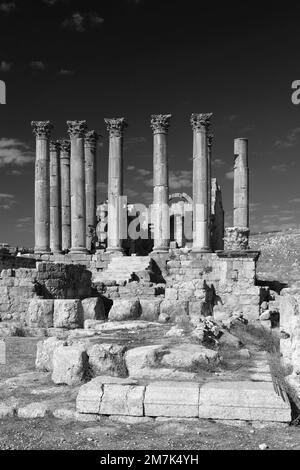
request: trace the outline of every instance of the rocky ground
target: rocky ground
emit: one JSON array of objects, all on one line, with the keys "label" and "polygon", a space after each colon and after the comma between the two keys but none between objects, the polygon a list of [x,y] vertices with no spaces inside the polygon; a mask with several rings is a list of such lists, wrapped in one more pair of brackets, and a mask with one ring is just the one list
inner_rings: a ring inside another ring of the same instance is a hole
[{"label": "rocky ground", "polygon": [[[300,449],[300,436],[299,427],[280,424],[271,426],[259,423],[232,422],[194,419],[184,420],[161,419],[145,421],[138,424],[126,419],[121,422],[111,418],[103,417],[88,421],[79,421],[73,417],[69,419],[57,419],[50,415],[44,418],[29,419],[9,418],[0,419],[0,450],[17,449],[51,449],[132,450],[136,449],[163,450],[250,449]],[[37,379],[34,384],[36,346],[40,338],[16,338],[7,341],[7,364],[0,367],[0,379],[1,395],[9,399],[12,404],[16,400],[20,405],[41,400],[55,404],[57,390],[60,390],[58,404],[65,406],[76,396],[77,389],[73,387],[73,392],[66,386],[54,386],[49,377],[43,376],[43,380]],[[300,281],[298,263],[300,263],[300,230],[294,230],[283,233],[259,234],[251,237],[251,249],[260,249],[262,253],[258,265],[258,278],[262,281],[276,281],[282,284],[294,284]],[[154,345],[156,338],[142,330],[130,338],[126,335],[122,338],[118,337],[118,344],[133,340],[135,348],[146,343]],[[244,362],[243,357],[236,357],[236,371],[224,368],[207,371],[222,378],[222,374],[243,373]],[[252,354],[263,349],[259,338],[252,346],[246,336],[240,338]],[[107,337],[110,343],[115,341],[114,334],[110,333]],[[11,385],[2,387],[6,380]],[[19,384],[14,380],[19,376]]]}]

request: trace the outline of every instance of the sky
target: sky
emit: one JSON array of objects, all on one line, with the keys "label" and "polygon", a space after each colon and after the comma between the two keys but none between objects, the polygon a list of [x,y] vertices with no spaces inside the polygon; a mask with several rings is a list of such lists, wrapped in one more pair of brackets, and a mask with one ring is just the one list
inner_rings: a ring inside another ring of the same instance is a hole
[{"label": "sky", "polygon": [[261,2],[226,2],[221,3],[196,0],[84,0],[0,0],[0,79],[6,82],[8,104],[0,105],[0,242],[30,247],[34,246],[34,138],[30,124],[32,120],[51,120],[54,125],[53,139],[66,137],[66,120],[87,119],[89,128],[101,133],[98,149],[98,203],[106,198],[108,147],[108,137],[103,118],[125,117],[129,125],[124,138],[124,183],[129,202],[152,202],[152,133],[150,126],[150,114],[172,114],[169,142],[170,193],[185,192],[192,196],[192,130],[189,122],[191,113],[213,113],[212,130],[214,135],[213,154],[213,174],[221,185],[227,226],[232,225],[233,197],[233,140],[242,136],[249,139],[251,231],[256,232],[300,227],[300,105],[292,104],[292,82],[300,79],[300,37],[299,20],[300,6],[273,5],[264,9]]}]

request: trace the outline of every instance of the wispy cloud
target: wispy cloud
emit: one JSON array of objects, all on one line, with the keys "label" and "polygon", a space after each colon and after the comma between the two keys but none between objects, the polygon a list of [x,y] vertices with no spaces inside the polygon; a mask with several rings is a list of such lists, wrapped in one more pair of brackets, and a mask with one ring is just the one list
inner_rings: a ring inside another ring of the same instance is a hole
[{"label": "wispy cloud", "polygon": [[4,60],[2,62],[1,60],[0,67],[0,71],[4,73],[5,73],[9,72],[12,68],[13,64],[12,62],[8,62]]},{"label": "wispy cloud", "polygon": [[225,161],[221,159],[217,158],[218,159],[213,159],[212,162],[212,166],[215,168],[220,168],[224,166],[225,165]]},{"label": "wispy cloud", "polygon": [[0,168],[7,166],[18,167],[22,167],[34,161],[34,153],[31,151],[29,146],[23,142],[22,142],[17,139],[12,139],[2,138],[0,141]]},{"label": "wispy cloud", "polygon": [[31,231],[33,227],[33,218],[29,216],[30,217],[26,217],[18,218],[16,221],[16,229],[19,231],[26,231],[30,230]]},{"label": "wispy cloud", "polygon": [[273,165],[271,168],[271,172],[278,174],[282,174],[287,172],[287,165],[285,164],[276,164],[278,165]]},{"label": "wispy cloud", "polygon": [[293,198],[295,199],[291,199],[289,202],[289,203],[294,204],[295,203],[296,204],[300,203],[300,198]]},{"label": "wispy cloud", "polygon": [[296,144],[300,131],[300,127],[298,127],[291,130],[284,139],[278,140],[275,142],[275,146],[277,147],[284,148],[288,148],[292,147]]},{"label": "wispy cloud", "polygon": [[66,69],[62,69],[59,71],[59,75],[64,76],[71,76],[75,74],[75,71],[73,70]]},{"label": "wispy cloud", "polygon": [[13,2],[4,2],[0,3],[0,12],[9,13],[10,13],[16,9],[16,4]]},{"label": "wispy cloud", "polygon": [[101,25],[104,21],[104,19],[98,15],[98,13],[93,12],[87,13],[74,12],[70,18],[65,19],[62,23],[62,27],[76,32],[83,32],[88,29],[96,27]]},{"label": "wispy cloud", "polygon": [[234,178],[234,171],[232,170],[228,172],[225,174],[226,179],[233,180]]},{"label": "wispy cloud", "polygon": [[0,193],[0,209],[6,210],[10,210],[12,206],[16,203],[15,199],[15,195],[7,193]]},{"label": "wispy cloud", "polygon": [[38,71],[44,71],[46,68],[46,64],[42,61],[31,61],[30,64],[29,64],[32,69]]}]

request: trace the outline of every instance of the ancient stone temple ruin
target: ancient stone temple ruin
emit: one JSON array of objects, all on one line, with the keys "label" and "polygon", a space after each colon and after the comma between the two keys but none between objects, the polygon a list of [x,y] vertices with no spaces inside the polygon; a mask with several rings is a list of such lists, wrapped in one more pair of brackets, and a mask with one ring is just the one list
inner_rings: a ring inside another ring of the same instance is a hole
[{"label": "ancient stone temple ruin", "polygon": [[[267,351],[249,340],[254,329],[262,330],[261,321],[267,307],[275,303],[273,293],[256,279],[256,264],[260,253],[249,248],[249,179],[247,139],[237,138],[234,143],[234,179],[233,226],[225,229],[221,189],[212,172],[213,135],[209,132],[212,114],[193,114],[190,119],[193,142],[193,181],[190,194],[169,192],[168,135],[172,115],[152,115],[150,124],[153,134],[153,201],[151,205],[133,204],[127,198],[123,186],[123,140],[127,124],[124,118],[105,119],[109,140],[107,199],[97,202],[97,167],[104,159],[97,156],[98,133],[88,129],[86,121],[67,121],[68,137],[59,141],[53,140],[53,125],[48,121],[34,121],[32,125],[36,140],[35,185],[35,254],[14,257],[8,254],[1,254],[0,336],[45,336],[37,345],[36,367],[42,374],[51,373],[51,381],[58,385],[81,385],[73,415],[129,415],[139,419],[148,417],[195,417],[290,422],[291,415],[285,389],[271,370],[267,358]],[[55,417],[70,416],[68,397],[66,410],[55,409],[51,411]],[[30,415],[30,406],[18,409],[19,417]]]}]

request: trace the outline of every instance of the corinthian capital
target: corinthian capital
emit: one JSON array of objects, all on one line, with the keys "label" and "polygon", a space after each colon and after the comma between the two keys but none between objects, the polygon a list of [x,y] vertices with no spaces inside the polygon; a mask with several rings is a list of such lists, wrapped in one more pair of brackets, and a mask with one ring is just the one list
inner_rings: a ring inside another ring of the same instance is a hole
[{"label": "corinthian capital", "polygon": [[111,119],[104,119],[105,122],[107,126],[107,129],[110,135],[110,137],[122,137],[123,135],[124,129],[128,126],[125,120],[125,118],[113,118]]},{"label": "corinthian capital", "polygon": [[92,147],[92,148],[96,147],[97,141],[99,136],[98,135],[93,129],[92,131],[88,131],[85,135],[85,146],[88,147]]},{"label": "corinthian capital", "polygon": [[71,144],[69,140],[61,140],[59,141],[60,145],[61,151],[62,152],[65,154],[70,154]]},{"label": "corinthian capital", "polygon": [[59,152],[60,150],[60,143],[57,141],[50,141],[50,152]]},{"label": "corinthian capital", "polygon": [[195,131],[204,130],[202,129],[208,130],[208,129],[210,125],[210,121],[213,115],[213,113],[207,113],[205,114],[192,114],[191,116],[191,120],[190,120],[193,130]]},{"label": "corinthian capital", "polygon": [[80,121],[76,120],[77,121],[67,121],[68,131],[69,134],[71,138],[80,138],[84,137],[84,135],[87,129],[87,123],[84,119],[84,121]]},{"label": "corinthian capital", "polygon": [[50,138],[51,132],[53,128],[53,126],[50,121],[33,121],[32,120],[31,125],[33,128],[33,132],[37,139],[38,138]]},{"label": "corinthian capital", "polygon": [[151,118],[151,127],[154,133],[154,134],[163,133],[167,133],[170,125],[170,120],[172,116],[171,114],[165,115],[160,114],[158,115],[152,115]]}]

